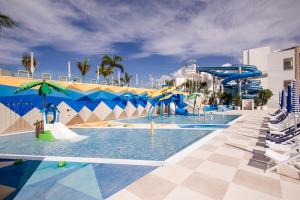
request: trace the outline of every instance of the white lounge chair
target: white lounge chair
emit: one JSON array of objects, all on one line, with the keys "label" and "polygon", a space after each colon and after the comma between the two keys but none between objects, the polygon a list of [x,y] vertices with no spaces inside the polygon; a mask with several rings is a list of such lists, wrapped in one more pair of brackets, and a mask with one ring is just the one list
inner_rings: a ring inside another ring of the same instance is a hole
[{"label": "white lounge chair", "polygon": [[286,109],[282,109],[278,114],[274,116],[270,116],[269,119],[270,120],[275,120],[281,115],[286,112],[288,111]]},{"label": "white lounge chair", "polygon": [[268,125],[269,130],[272,131],[279,131],[287,128],[292,125],[293,125],[294,121],[295,120],[291,117],[289,116],[281,122],[277,124],[273,124],[269,122]]},{"label": "white lounge chair", "polygon": [[[265,172],[269,172],[274,170],[276,169],[277,171],[279,167],[285,165],[289,165],[287,166],[293,167],[298,171],[300,172],[299,168],[295,166],[299,161],[300,157],[300,153],[299,152],[291,154],[282,154],[277,152],[270,149],[266,149],[265,156],[269,157],[271,160],[271,161],[267,163],[267,168],[265,171]],[[272,161],[276,163],[274,166],[270,167],[269,167]]]},{"label": "white lounge chair", "polygon": [[297,150],[300,146],[299,147],[299,143],[298,141],[294,142],[291,141],[285,144],[280,144],[273,142],[267,140],[266,143],[266,144],[268,147],[270,149],[274,151],[281,152],[285,154],[287,154],[292,153],[292,152]]}]

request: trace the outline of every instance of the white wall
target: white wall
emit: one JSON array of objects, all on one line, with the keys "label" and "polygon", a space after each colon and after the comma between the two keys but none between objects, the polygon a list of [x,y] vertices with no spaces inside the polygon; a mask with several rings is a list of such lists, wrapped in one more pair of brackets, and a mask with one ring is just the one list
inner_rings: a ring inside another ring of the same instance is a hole
[{"label": "white wall", "polygon": [[[267,74],[268,72],[268,57],[271,52],[271,47],[259,47],[261,48],[257,48],[246,50],[243,51],[243,64],[257,66],[258,69],[262,71],[263,74]],[[264,78],[260,78],[261,84],[263,88],[268,88],[268,78],[266,77]]]},{"label": "white wall", "polygon": [[178,86],[182,84],[186,81],[186,78],[181,77],[177,77],[176,79],[175,77],[175,86]]},{"label": "white wall", "polygon": [[[269,88],[273,93],[273,95],[268,104],[268,106],[273,107],[278,107],[279,102],[279,93],[284,87],[284,80],[294,80],[295,78],[295,60],[294,56],[295,50],[294,49],[290,50],[275,52],[269,54],[268,59],[268,66],[269,64],[268,71],[268,82]],[[286,58],[293,58],[293,69],[291,70],[284,70],[283,65],[283,60]]]}]

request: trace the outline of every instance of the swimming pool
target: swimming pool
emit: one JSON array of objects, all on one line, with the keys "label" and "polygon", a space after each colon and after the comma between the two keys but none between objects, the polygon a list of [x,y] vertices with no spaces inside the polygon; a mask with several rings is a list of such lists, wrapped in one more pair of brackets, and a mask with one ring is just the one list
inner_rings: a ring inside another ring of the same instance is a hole
[{"label": "swimming pool", "polygon": [[13,164],[14,160],[0,159],[0,165],[5,166],[0,168],[0,185],[11,187],[17,190],[4,199],[9,200],[48,199],[78,199],[93,200],[97,199],[101,200],[107,198],[138,179],[155,169],[156,167],[151,166],[131,165],[123,165],[96,163],[67,162],[67,166],[63,168],[57,168],[57,162],[51,161],[47,161],[25,160],[22,164],[16,165]]},{"label": "swimming pool", "polygon": [[86,157],[101,158],[126,159],[151,160],[160,161],[164,160],[193,143],[212,132],[212,130],[201,130],[197,129],[193,130],[175,129],[156,129],[152,137],[149,129],[99,129],[85,128],[83,129],[73,129],[73,131],[81,135],[90,136],[86,139],[76,143],[65,141],[60,141],[46,142],[36,141],[33,133],[28,133],[6,136],[1,136],[0,145],[0,154],[36,155],[46,156]]},{"label": "swimming pool", "polygon": [[205,117],[202,113],[200,116],[196,115],[188,115],[190,116],[183,115],[175,115],[165,116],[167,115],[159,116],[154,116],[151,118],[146,117],[136,118],[131,118],[127,119],[117,120],[116,121],[127,123],[150,123],[153,119],[154,123],[158,123],[165,124],[163,123],[172,124],[226,124],[240,116],[238,115],[224,115],[216,114],[210,115],[212,114],[206,114]]}]

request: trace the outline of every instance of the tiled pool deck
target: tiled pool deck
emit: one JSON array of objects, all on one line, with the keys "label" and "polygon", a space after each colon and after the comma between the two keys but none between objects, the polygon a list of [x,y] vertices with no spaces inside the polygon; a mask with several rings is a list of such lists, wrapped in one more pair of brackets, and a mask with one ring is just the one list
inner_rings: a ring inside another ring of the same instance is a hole
[{"label": "tiled pool deck", "polygon": [[[267,115],[267,111],[236,111],[231,114],[244,114],[233,125],[226,129],[221,130],[215,135],[194,151],[188,153],[180,160],[166,164],[151,171],[153,168],[146,169],[145,172],[149,170],[147,175],[143,176],[143,171],[136,177],[143,177],[132,183],[113,195],[108,198],[110,200],[158,200],[185,199],[210,200],[214,199],[239,200],[254,200],[283,199],[288,200],[299,199],[300,193],[300,185],[299,174],[292,169],[286,167],[279,169],[279,174],[274,171],[267,173],[257,164],[249,165],[249,160],[254,156],[250,152],[228,145],[233,144],[249,149],[264,150],[264,148],[258,145],[258,139],[244,135],[257,134],[261,131],[260,126],[264,119]],[[82,174],[85,178],[86,173],[76,173],[76,176],[65,174],[64,177],[58,177],[59,181],[52,180],[53,184],[58,184],[57,190],[51,191],[62,191],[63,188],[71,188],[81,191],[80,187],[88,184],[72,184],[72,187],[62,183],[66,183],[62,179],[69,177],[76,182],[80,183]],[[101,181],[102,173],[110,173],[102,170],[104,165],[90,164],[86,165],[93,170],[86,170],[83,172],[88,172],[92,171],[96,178],[97,184],[109,186],[109,179]],[[114,177],[122,182],[122,178],[117,177],[125,177],[133,172],[128,171],[124,174],[124,170],[120,168],[121,169],[118,173],[114,173]],[[0,200],[4,192],[11,193],[10,188],[6,188],[0,184]],[[0,162],[0,169],[12,164],[7,162]],[[75,192],[72,199],[83,199],[76,197]],[[44,184],[49,184],[46,178]],[[120,172],[123,176],[117,176]],[[110,195],[102,195],[104,198]],[[37,197],[46,197],[42,195]]]},{"label": "tiled pool deck", "polygon": [[239,118],[230,128],[226,129],[194,151],[186,156],[181,160],[173,164],[169,164],[158,168],[109,198],[109,200],[122,200],[126,199],[135,200],[141,199],[146,200],[180,200],[185,199],[194,200],[217,200],[221,199],[230,200],[254,200],[267,200],[272,199],[277,200],[281,199],[288,200],[299,200],[300,194],[300,184],[299,175],[293,169],[287,168],[281,168],[279,174],[275,172],[264,173],[264,170],[247,165],[252,157],[252,153],[227,145],[233,143],[252,149],[263,150],[263,148],[256,145],[257,139],[236,134],[236,132],[241,133],[257,133],[260,131],[258,123],[262,123],[268,111],[242,111],[243,117]]}]

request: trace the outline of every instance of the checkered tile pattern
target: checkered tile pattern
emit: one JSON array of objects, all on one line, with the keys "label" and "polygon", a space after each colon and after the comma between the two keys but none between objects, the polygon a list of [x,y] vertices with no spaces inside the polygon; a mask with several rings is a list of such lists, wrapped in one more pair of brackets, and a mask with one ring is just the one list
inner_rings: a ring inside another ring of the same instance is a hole
[{"label": "checkered tile pattern", "polygon": [[268,112],[264,111],[242,111],[244,115],[234,124],[229,128],[224,130],[206,143],[186,156],[181,160],[174,164],[170,164],[160,167],[109,198],[109,200],[120,200],[127,199],[136,200],[140,199],[147,200],[178,200],[186,199],[193,200],[218,200],[222,199],[227,200],[254,200],[277,200],[281,199],[288,200],[298,200],[300,196],[300,186],[299,175],[292,169],[285,167],[280,169],[278,173],[274,171],[267,173],[258,165],[251,165],[251,160],[255,151],[263,151],[265,147],[257,146],[258,138],[254,136],[260,132],[260,126]]}]

